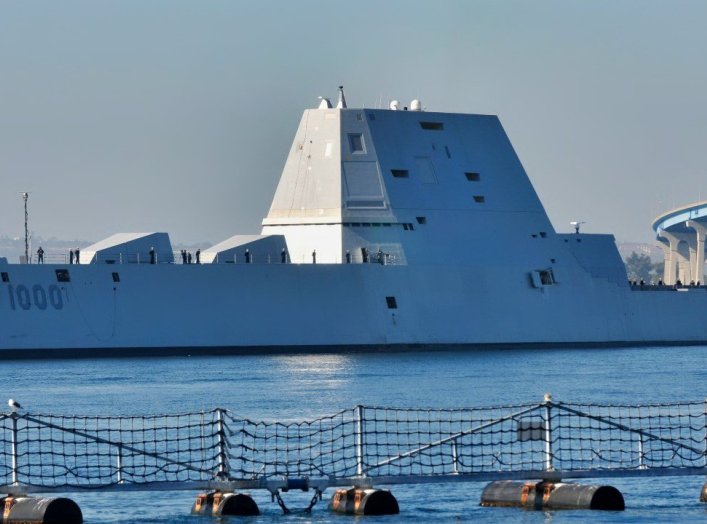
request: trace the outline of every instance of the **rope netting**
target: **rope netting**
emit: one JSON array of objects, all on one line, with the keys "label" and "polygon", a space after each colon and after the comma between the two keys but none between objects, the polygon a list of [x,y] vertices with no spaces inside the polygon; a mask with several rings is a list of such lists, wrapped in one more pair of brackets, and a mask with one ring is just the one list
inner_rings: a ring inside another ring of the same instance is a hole
[{"label": "rope netting", "polygon": [[[210,412],[151,416],[113,417],[18,414],[13,431],[13,415],[4,415],[0,437],[0,481],[8,485],[15,481],[25,485],[60,487],[95,487],[123,483],[174,482],[212,479],[219,452],[219,436],[218,409]],[[13,432],[16,442],[13,446]]]},{"label": "rope netting", "polygon": [[221,408],[206,412],[157,416],[103,417],[40,415],[21,413],[0,415],[0,483],[47,487],[95,487],[129,484],[204,482],[219,480],[236,482],[278,478],[328,478],[333,482],[368,476],[414,482],[414,477],[463,475],[534,474],[549,470],[567,473],[590,470],[600,476],[602,471],[671,469],[679,474],[680,470],[706,470],[707,425],[706,402],[640,405],[571,404],[548,401],[543,403],[466,409],[402,409],[361,406],[312,420],[286,423],[248,420]]}]

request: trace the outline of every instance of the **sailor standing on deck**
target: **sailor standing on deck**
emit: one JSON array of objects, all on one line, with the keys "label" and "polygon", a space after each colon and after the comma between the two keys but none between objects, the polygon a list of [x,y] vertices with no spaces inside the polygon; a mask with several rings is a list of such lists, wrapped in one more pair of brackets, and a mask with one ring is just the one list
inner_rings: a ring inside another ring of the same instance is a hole
[{"label": "sailor standing on deck", "polygon": [[44,251],[41,245],[37,251],[37,260],[38,264],[43,264],[44,262]]}]

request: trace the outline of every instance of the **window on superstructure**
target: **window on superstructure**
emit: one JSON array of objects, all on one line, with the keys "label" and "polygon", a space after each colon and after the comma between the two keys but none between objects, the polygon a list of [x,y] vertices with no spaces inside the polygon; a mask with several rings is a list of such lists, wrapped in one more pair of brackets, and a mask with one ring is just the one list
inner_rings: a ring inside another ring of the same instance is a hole
[{"label": "window on superstructure", "polygon": [[418,216],[417,218],[416,216],[417,223],[422,225],[425,224],[426,224],[426,217],[422,216]]},{"label": "window on superstructure", "polygon": [[361,153],[365,153],[365,147],[363,138],[362,134],[358,133],[348,135],[349,140],[350,150],[352,154]]},{"label": "window on superstructure", "polygon": [[112,276],[113,282],[120,282],[120,277],[118,272],[112,272]]},{"label": "window on superstructure", "polygon": [[480,174],[475,172],[465,172],[466,179],[469,181],[480,181]]},{"label": "window on superstructure", "polygon": [[476,203],[485,203],[485,197],[482,195],[474,195],[473,198]]},{"label": "window on superstructure", "polygon": [[425,130],[434,130],[439,131],[443,130],[443,123],[439,122],[435,122],[421,121],[420,124],[421,128]]},{"label": "window on superstructure", "polygon": [[5,272],[0,273],[0,274],[2,282],[7,283],[11,282],[10,281],[9,274],[6,272]]},{"label": "window on superstructure", "polygon": [[404,169],[391,169],[391,174],[396,178],[408,178],[409,176],[409,171]]},{"label": "window on superstructure", "polygon": [[541,288],[547,286],[555,285],[557,283],[554,276],[552,269],[546,269],[542,270],[537,270],[529,272],[530,281],[530,285],[535,288]]},{"label": "window on superstructure", "polygon": [[538,272],[542,285],[551,285],[555,284],[554,275],[551,269],[547,269],[549,270],[541,270]]}]

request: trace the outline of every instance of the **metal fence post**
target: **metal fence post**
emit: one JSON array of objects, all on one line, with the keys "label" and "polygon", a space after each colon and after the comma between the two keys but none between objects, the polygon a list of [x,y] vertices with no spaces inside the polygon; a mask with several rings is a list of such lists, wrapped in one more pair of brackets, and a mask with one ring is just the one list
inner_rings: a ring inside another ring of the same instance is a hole
[{"label": "metal fence post", "polygon": [[117,472],[117,476],[118,484],[123,484],[124,482],[122,472],[122,446],[118,445],[116,450]]},{"label": "metal fence post", "polygon": [[454,475],[459,473],[458,464],[458,453],[457,440],[455,439],[453,440],[452,441],[452,453],[453,467],[453,471]]},{"label": "metal fence post", "polygon": [[704,401],[704,410],[703,408],[704,416],[704,422],[705,426],[704,435],[703,460],[704,467],[707,467],[707,398]]},{"label": "metal fence post", "polygon": [[356,443],[357,476],[362,477],[363,475],[363,457],[364,459],[363,450],[364,445],[363,436],[363,428],[364,406],[358,405],[355,409],[356,429],[355,427]]},{"label": "metal fence post", "polygon": [[11,443],[11,474],[12,484],[14,485],[18,483],[18,467],[17,463],[18,453],[17,449],[18,443],[18,426],[17,422],[18,416],[16,412],[13,412],[11,415],[12,426]]},{"label": "metal fence post", "polygon": [[553,462],[552,437],[551,416],[552,394],[547,393],[544,395],[545,417],[545,471],[554,471]]},{"label": "metal fence post", "polygon": [[218,445],[218,468],[217,477],[221,479],[228,479],[227,451],[227,447],[224,424],[223,417],[223,411],[221,408],[217,408],[217,423]]}]

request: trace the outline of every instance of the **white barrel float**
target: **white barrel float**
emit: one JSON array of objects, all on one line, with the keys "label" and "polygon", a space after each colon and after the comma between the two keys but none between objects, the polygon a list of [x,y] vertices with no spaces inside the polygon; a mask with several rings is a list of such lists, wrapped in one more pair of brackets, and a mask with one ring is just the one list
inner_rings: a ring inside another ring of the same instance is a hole
[{"label": "white barrel float", "polygon": [[389,490],[349,488],[336,490],[329,504],[329,509],[335,512],[356,515],[384,515],[399,514],[399,509],[398,502]]},{"label": "white barrel float", "polygon": [[482,493],[480,506],[512,506],[533,509],[584,509],[621,511],[625,509],[624,498],[620,491],[611,486],[599,486],[541,481],[520,482],[516,481],[498,481],[488,484]]},{"label": "white barrel float", "polygon": [[261,514],[257,505],[250,495],[237,493],[214,491],[215,492],[200,493],[197,497],[191,512],[193,514],[199,515],[220,516],[224,515],[243,516],[256,516]]},{"label": "white barrel float", "polygon": [[45,498],[10,495],[2,498],[3,516],[2,520],[3,524],[18,523],[49,524],[83,524],[83,517],[80,508],[73,500],[66,498]]}]

